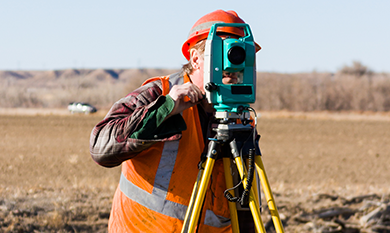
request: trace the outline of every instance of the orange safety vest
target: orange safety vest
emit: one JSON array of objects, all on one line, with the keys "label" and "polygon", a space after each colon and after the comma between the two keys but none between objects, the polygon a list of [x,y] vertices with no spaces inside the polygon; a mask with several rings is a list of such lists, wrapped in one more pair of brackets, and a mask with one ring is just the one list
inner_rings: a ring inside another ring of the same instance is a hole
[{"label": "orange safety vest", "polygon": [[[182,132],[182,138],[178,141],[158,142],[135,157],[122,163],[122,172],[119,185],[115,193],[109,221],[109,232],[180,232],[183,226],[183,222],[191,194],[197,177],[199,160],[205,146],[197,108],[196,106],[181,112],[188,129]],[[199,227],[199,232],[231,232],[230,215],[226,198],[222,195],[226,187],[222,160],[216,160],[209,186],[207,191]],[[145,83],[159,79],[163,82],[163,95],[169,94],[170,86],[191,81],[186,74],[184,77],[161,77],[150,79]]]}]

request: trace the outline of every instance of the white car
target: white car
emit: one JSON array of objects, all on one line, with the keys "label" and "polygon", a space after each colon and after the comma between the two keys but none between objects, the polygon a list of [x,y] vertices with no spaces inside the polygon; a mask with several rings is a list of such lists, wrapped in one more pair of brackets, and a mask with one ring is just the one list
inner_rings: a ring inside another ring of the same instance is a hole
[{"label": "white car", "polygon": [[95,107],[87,103],[79,102],[71,102],[68,106],[68,110],[72,113],[83,113],[87,114],[96,112],[98,110]]}]

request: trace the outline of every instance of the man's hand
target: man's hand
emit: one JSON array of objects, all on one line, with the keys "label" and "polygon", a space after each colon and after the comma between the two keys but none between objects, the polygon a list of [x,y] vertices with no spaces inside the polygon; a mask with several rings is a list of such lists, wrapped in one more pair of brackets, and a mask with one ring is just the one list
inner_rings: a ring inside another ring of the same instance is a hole
[{"label": "man's hand", "polygon": [[175,104],[174,108],[170,114],[167,117],[180,113],[186,109],[193,106],[198,103],[203,99],[203,94],[201,90],[195,85],[189,82],[186,83],[182,85],[177,85],[173,86],[168,95],[174,100]]}]

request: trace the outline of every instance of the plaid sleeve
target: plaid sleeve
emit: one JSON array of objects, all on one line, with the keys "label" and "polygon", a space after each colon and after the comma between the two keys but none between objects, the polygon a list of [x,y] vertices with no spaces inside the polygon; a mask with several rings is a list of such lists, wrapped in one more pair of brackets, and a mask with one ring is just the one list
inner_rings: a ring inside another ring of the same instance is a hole
[{"label": "plaid sleeve", "polygon": [[159,104],[164,101],[166,97],[162,96],[161,81],[154,81],[142,86],[131,93],[114,104],[104,119],[93,128],[90,138],[90,152],[93,159],[99,164],[106,167],[113,167],[119,165],[124,161],[133,158],[139,152],[148,148],[155,143],[159,141],[169,141],[181,139],[181,133],[174,134],[167,138],[147,139],[149,140],[133,138],[129,137],[141,126],[143,120],[150,110],[155,108]]}]

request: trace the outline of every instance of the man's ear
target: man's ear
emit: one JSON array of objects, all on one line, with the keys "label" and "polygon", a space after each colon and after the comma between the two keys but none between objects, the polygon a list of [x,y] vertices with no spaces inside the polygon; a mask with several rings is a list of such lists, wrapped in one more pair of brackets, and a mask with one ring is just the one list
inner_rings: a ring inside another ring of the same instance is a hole
[{"label": "man's ear", "polygon": [[200,60],[199,52],[195,49],[191,49],[190,52],[190,61],[193,68],[194,69],[199,69],[199,58]]}]

